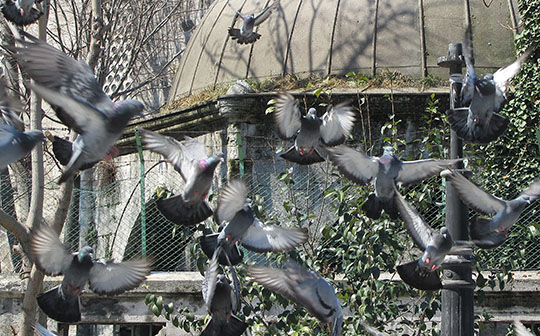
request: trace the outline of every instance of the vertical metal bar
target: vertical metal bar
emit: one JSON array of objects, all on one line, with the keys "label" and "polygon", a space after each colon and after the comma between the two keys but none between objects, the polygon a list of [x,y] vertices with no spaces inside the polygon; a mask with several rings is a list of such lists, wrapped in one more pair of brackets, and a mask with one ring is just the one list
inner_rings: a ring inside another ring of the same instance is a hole
[{"label": "vertical metal bar", "polygon": [[[472,264],[471,259],[464,256],[455,256],[443,264],[443,279],[441,325],[442,336],[473,336],[474,311],[472,272]],[[468,209],[460,200],[453,187],[447,183],[446,188],[446,225],[454,240],[469,240],[468,227]],[[462,63],[460,57],[462,52],[460,43],[450,43],[448,56],[445,63],[450,71],[450,109],[460,106],[460,93],[462,85]],[[463,158],[463,144],[454,131],[451,131],[450,140],[450,158]],[[462,168],[462,164],[458,163],[454,168]]]},{"label": "vertical metal bar", "polygon": [[242,140],[242,136],[241,132],[237,129],[237,134],[236,132],[237,140],[238,153],[239,167],[239,171],[240,177],[243,177],[245,172],[244,159],[244,153]]},{"label": "vertical metal bar", "polygon": [[377,35],[378,13],[379,4],[379,0],[376,0],[375,3],[374,24],[373,24],[372,45],[372,56],[371,73],[372,77],[375,77],[376,73],[377,65],[376,59]]},{"label": "vertical metal bar", "polygon": [[140,181],[141,199],[140,204],[141,202],[141,252],[142,256],[146,256],[146,220],[145,197],[145,172],[144,157],[142,151],[142,147],[141,143],[140,136],[136,129],[135,133],[137,148],[140,161]]}]

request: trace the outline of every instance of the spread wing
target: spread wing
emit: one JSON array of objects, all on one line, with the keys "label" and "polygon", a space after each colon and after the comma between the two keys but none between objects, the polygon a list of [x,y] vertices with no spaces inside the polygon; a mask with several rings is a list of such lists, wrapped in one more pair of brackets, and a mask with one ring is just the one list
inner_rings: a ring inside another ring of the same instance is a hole
[{"label": "spread wing", "polygon": [[274,1],[271,5],[267,7],[260,13],[255,17],[255,20],[254,25],[257,26],[264,22],[269,17],[273,10],[274,10],[278,8],[280,4],[280,0],[274,0]]},{"label": "spread wing", "polygon": [[48,275],[57,275],[65,272],[69,267],[72,261],[75,256],[68,249],[60,240],[56,232],[51,228],[47,226],[42,226],[35,232],[32,235],[30,246],[30,253],[37,267],[43,272]]},{"label": "spread wing", "polygon": [[453,171],[451,173],[442,175],[447,179],[448,179],[457,192],[461,200],[469,207],[481,213],[488,215],[494,215],[505,208],[505,201],[498,198],[488,193],[474,184],[462,175]]},{"label": "spread wing", "polygon": [[401,196],[397,190],[395,190],[394,201],[399,211],[399,213],[403,221],[408,232],[417,246],[423,250],[425,250],[430,243],[435,235],[439,234],[428,225],[414,208]]},{"label": "spread wing", "polygon": [[5,123],[11,125],[16,129],[20,131],[24,131],[24,124],[22,120],[18,114],[13,107],[13,101],[8,95],[6,89],[7,88],[6,83],[4,77],[0,77],[0,112],[1,116]]},{"label": "spread wing", "polygon": [[403,161],[400,170],[396,179],[397,182],[400,182],[404,185],[416,183],[421,181],[432,176],[437,175],[442,171],[449,168],[454,164],[463,160],[464,159],[443,160],[425,159],[427,160],[407,161]]},{"label": "spread wing", "polygon": [[301,122],[302,114],[300,110],[298,101],[289,93],[285,92],[285,93],[280,94],[276,101],[274,114],[275,116],[276,129],[279,137],[285,140],[290,139],[297,133],[301,126]]},{"label": "spread wing", "polygon": [[537,181],[532,184],[525,190],[520,194],[529,196],[531,202],[537,199],[540,195],[540,181]]},{"label": "spread wing", "polygon": [[306,232],[302,230],[285,228],[271,224],[265,224],[260,222],[258,218],[254,218],[253,225],[250,226],[242,238],[241,244],[248,249],[257,252],[267,252],[271,251],[276,252],[284,252],[293,249],[298,245],[307,241],[308,236]]},{"label": "spread wing", "polygon": [[340,145],[332,148],[327,148],[328,155],[330,159],[337,167],[340,172],[356,183],[361,184],[366,184],[376,177],[379,169],[379,164],[377,158],[368,157],[363,151],[358,151],[344,145]]},{"label": "spread wing", "polygon": [[324,143],[329,146],[334,146],[342,143],[345,141],[345,137],[349,135],[354,125],[355,119],[353,109],[348,103],[342,103],[332,107],[322,116],[323,122],[322,126],[320,130],[321,136]]},{"label": "spread wing", "polygon": [[466,66],[466,73],[462,88],[461,95],[461,100],[462,106],[468,106],[472,100],[474,93],[474,84],[477,79],[477,77],[474,66],[473,48],[472,39],[472,29],[469,25],[465,33],[463,47],[463,55],[465,60]]},{"label": "spread wing", "polygon": [[495,82],[498,89],[503,95],[497,94],[496,97],[495,106],[498,111],[504,102],[507,98],[507,94],[508,84],[511,79],[520,71],[522,63],[527,59],[534,50],[534,47],[529,47],[517,60],[510,64],[505,67],[498,69],[493,75],[493,79]]},{"label": "spread wing", "polygon": [[89,285],[91,290],[100,295],[116,295],[135,288],[139,286],[150,272],[150,263],[145,260],[135,260],[116,263],[108,260],[106,263],[96,262],[90,270],[89,281]]},{"label": "spread wing", "polygon": [[220,225],[224,222],[229,222],[234,217],[237,212],[241,210],[246,202],[247,192],[247,188],[244,182],[237,180],[233,180],[224,188],[220,194],[218,199],[218,203],[216,211],[217,220]]}]

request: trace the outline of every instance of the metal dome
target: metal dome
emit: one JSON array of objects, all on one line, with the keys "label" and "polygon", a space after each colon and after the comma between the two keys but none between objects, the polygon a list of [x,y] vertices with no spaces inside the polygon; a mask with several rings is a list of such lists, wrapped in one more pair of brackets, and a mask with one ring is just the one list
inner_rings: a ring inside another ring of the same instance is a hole
[{"label": "metal dome", "polygon": [[238,79],[249,78],[261,79],[288,74],[304,75],[309,74],[345,74],[352,71],[369,75],[388,69],[417,77],[433,74],[447,75],[447,71],[437,67],[437,58],[447,54],[448,43],[462,41],[466,24],[470,21],[473,27],[476,65],[478,69],[499,67],[515,59],[512,27],[517,26],[516,1],[498,0],[486,1],[408,0],[282,0],[279,8],[256,31],[263,36],[253,45],[240,45],[228,37],[228,28],[235,22],[235,12],[227,5],[227,1],[244,13],[261,11],[271,0],[216,0],[209,9],[189,42],[178,69],[170,95],[170,101],[201,89]]}]

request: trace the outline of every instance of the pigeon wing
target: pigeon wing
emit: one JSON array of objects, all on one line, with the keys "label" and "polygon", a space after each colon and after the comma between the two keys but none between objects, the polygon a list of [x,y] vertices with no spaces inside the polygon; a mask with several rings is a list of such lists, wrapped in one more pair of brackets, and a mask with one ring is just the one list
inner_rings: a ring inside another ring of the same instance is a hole
[{"label": "pigeon wing", "polygon": [[416,183],[421,181],[425,179],[438,174],[442,171],[449,168],[454,164],[463,160],[464,159],[443,160],[425,159],[427,160],[407,161],[403,161],[399,172],[395,180],[405,185]]},{"label": "pigeon wing", "polygon": [[307,241],[308,236],[306,232],[302,230],[285,228],[271,224],[265,224],[260,222],[258,218],[254,218],[253,224],[248,229],[242,237],[241,244],[248,249],[257,252],[284,252],[293,249],[298,245]]},{"label": "pigeon wing", "polygon": [[536,334],[534,334],[525,327],[522,322],[516,319],[513,323],[514,323],[514,331],[516,336],[533,336]]},{"label": "pigeon wing", "polygon": [[183,172],[186,168],[183,150],[184,146],[177,140],[171,137],[161,135],[161,134],[143,129],[139,129],[138,131],[141,136],[142,143],[144,148],[160,154],[169,162],[173,165],[175,169],[182,177],[186,182],[186,177]]},{"label": "pigeon wing", "polygon": [[504,209],[506,202],[488,193],[474,184],[462,175],[453,171],[451,173],[442,175],[447,179],[448,179],[457,192],[461,200],[469,207],[477,211],[486,215],[494,215]]},{"label": "pigeon wing", "polygon": [[540,195],[540,181],[537,181],[532,184],[525,190],[520,194],[529,196],[531,202],[537,199]]},{"label": "pigeon wing", "polygon": [[205,302],[208,312],[212,311],[211,310],[211,305],[213,297],[215,292],[218,275],[218,257],[222,250],[221,246],[218,246],[216,249],[208,267],[205,272],[205,276],[203,282],[203,298]]},{"label": "pigeon wing", "polygon": [[346,136],[348,136],[352,129],[355,119],[352,107],[347,104],[349,103],[343,103],[329,108],[331,109],[322,116],[323,122],[320,132],[324,145],[333,146],[343,143]]},{"label": "pigeon wing", "polygon": [[378,159],[367,156],[363,151],[358,151],[344,145],[331,148],[327,148],[327,152],[331,161],[336,165],[339,171],[354,182],[360,184],[366,184],[368,183],[377,176],[379,168]]},{"label": "pigeon wing", "polygon": [[260,13],[255,17],[254,25],[257,26],[264,22],[269,17],[273,10],[277,9],[278,8],[280,4],[280,0],[274,0],[274,1],[271,5],[267,7]]},{"label": "pigeon wing", "polygon": [[496,96],[495,107],[498,112],[507,98],[507,94],[508,84],[511,79],[519,72],[521,68],[521,64],[530,56],[534,49],[530,46],[517,60],[510,64],[505,67],[498,69],[493,75],[493,79],[496,84],[497,88],[502,94],[497,94]]},{"label": "pigeon wing", "polygon": [[17,134],[18,134],[17,131],[13,126],[5,124],[1,124],[0,127],[0,147],[9,145],[15,139]]},{"label": "pigeon wing", "polygon": [[16,112],[13,107],[12,101],[8,95],[6,90],[7,86],[4,78],[0,76],[0,111],[2,118],[7,124],[11,125],[15,128],[20,131],[24,131],[24,124],[22,120]]},{"label": "pigeon wing", "polygon": [[34,326],[34,330],[36,331],[36,335],[39,336],[57,336],[56,334],[50,331],[37,322]]},{"label": "pigeon wing", "polygon": [[233,180],[223,189],[219,196],[218,203],[216,211],[217,220],[220,225],[224,222],[228,222],[233,219],[236,213],[241,210],[246,202],[247,192],[247,188],[244,182],[237,180]]},{"label": "pigeon wing", "polygon": [[66,246],[60,241],[56,232],[51,228],[47,226],[42,226],[34,233],[32,235],[30,246],[30,252],[37,267],[46,274],[54,276],[65,272],[69,268],[71,263],[76,256],[70,252]]},{"label": "pigeon wing", "polygon": [[276,128],[279,137],[285,140],[290,139],[297,133],[301,126],[301,122],[302,114],[300,110],[298,101],[290,94],[285,92],[285,93],[280,94],[275,103],[275,113],[274,111]]},{"label": "pigeon wing", "polygon": [[428,225],[414,208],[401,196],[397,190],[395,190],[394,200],[403,221],[408,232],[416,245],[424,251],[431,242],[433,241],[433,236],[439,234]]},{"label": "pigeon wing", "polygon": [[466,68],[466,73],[461,92],[461,106],[468,106],[472,100],[474,93],[474,85],[477,79],[477,77],[474,66],[474,62],[472,40],[472,30],[469,25],[465,33],[463,47],[463,56],[465,60]]},{"label": "pigeon wing", "polygon": [[133,260],[117,263],[112,261],[108,261],[105,263],[99,262],[95,262],[93,266],[90,270],[89,279],[89,285],[91,290],[100,295],[116,295],[135,288],[142,283],[150,272],[150,263],[145,260]]}]

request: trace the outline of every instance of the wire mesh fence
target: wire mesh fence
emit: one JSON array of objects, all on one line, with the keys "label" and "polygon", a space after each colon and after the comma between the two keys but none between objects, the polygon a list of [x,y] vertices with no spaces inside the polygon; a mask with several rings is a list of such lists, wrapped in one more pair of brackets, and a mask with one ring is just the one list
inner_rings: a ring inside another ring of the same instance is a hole
[{"label": "wire mesh fence", "polygon": [[[184,183],[179,174],[157,154],[144,151],[144,159],[140,160],[136,153],[115,158],[114,164],[109,162],[100,165],[93,174],[92,190],[84,189],[78,183],[73,192],[69,214],[61,237],[66,245],[75,251],[86,245],[94,246],[97,258],[120,260],[147,256],[153,259],[155,271],[197,271],[197,257],[201,252],[196,245],[203,226],[219,229],[212,216],[199,226],[191,227],[178,226],[167,220],[157,209],[156,200],[182,192]],[[285,226],[301,226],[309,230],[311,240],[316,248],[324,248],[331,245],[332,237],[321,237],[322,227],[333,224],[337,221],[336,202],[327,194],[353,182],[341,177],[329,161],[309,166],[297,166],[274,157],[269,159],[253,160],[242,176],[250,190],[249,195],[256,206],[256,213],[266,221],[277,222]],[[527,208],[513,227],[507,241],[501,246],[488,251],[476,250],[477,261],[480,268],[485,269],[499,268],[510,261],[516,269],[537,269],[540,261],[540,243],[533,236],[540,215],[538,211],[540,206],[537,202]],[[445,211],[445,181],[438,176],[421,183],[400,190],[431,226],[438,228],[444,225]],[[2,209],[22,222],[25,218],[30,188],[29,175],[12,173],[1,175],[0,196]],[[5,274],[21,272],[21,259],[13,247],[16,243],[13,236],[3,229],[0,232],[0,271]],[[475,182],[496,195],[516,195],[527,186],[501,180],[485,182],[472,178]],[[226,182],[227,168],[225,163],[217,170],[209,199],[212,209],[216,207],[218,191]],[[54,199],[54,194],[58,189],[55,175],[45,186],[47,198]],[[353,189],[358,199],[361,203],[372,190],[372,186],[364,186]],[[44,208],[44,222],[50,224],[55,209],[54,202],[50,201]],[[391,225],[401,226],[402,241],[412,247],[412,243],[399,219],[393,222],[384,218]],[[250,253],[245,251],[247,258],[255,262],[264,259],[264,255]],[[360,213],[359,214],[367,227],[374,222]],[[403,256],[404,261],[409,261],[411,256]],[[418,250],[410,249],[414,255],[418,255]],[[478,215],[471,209],[470,217]]]}]

